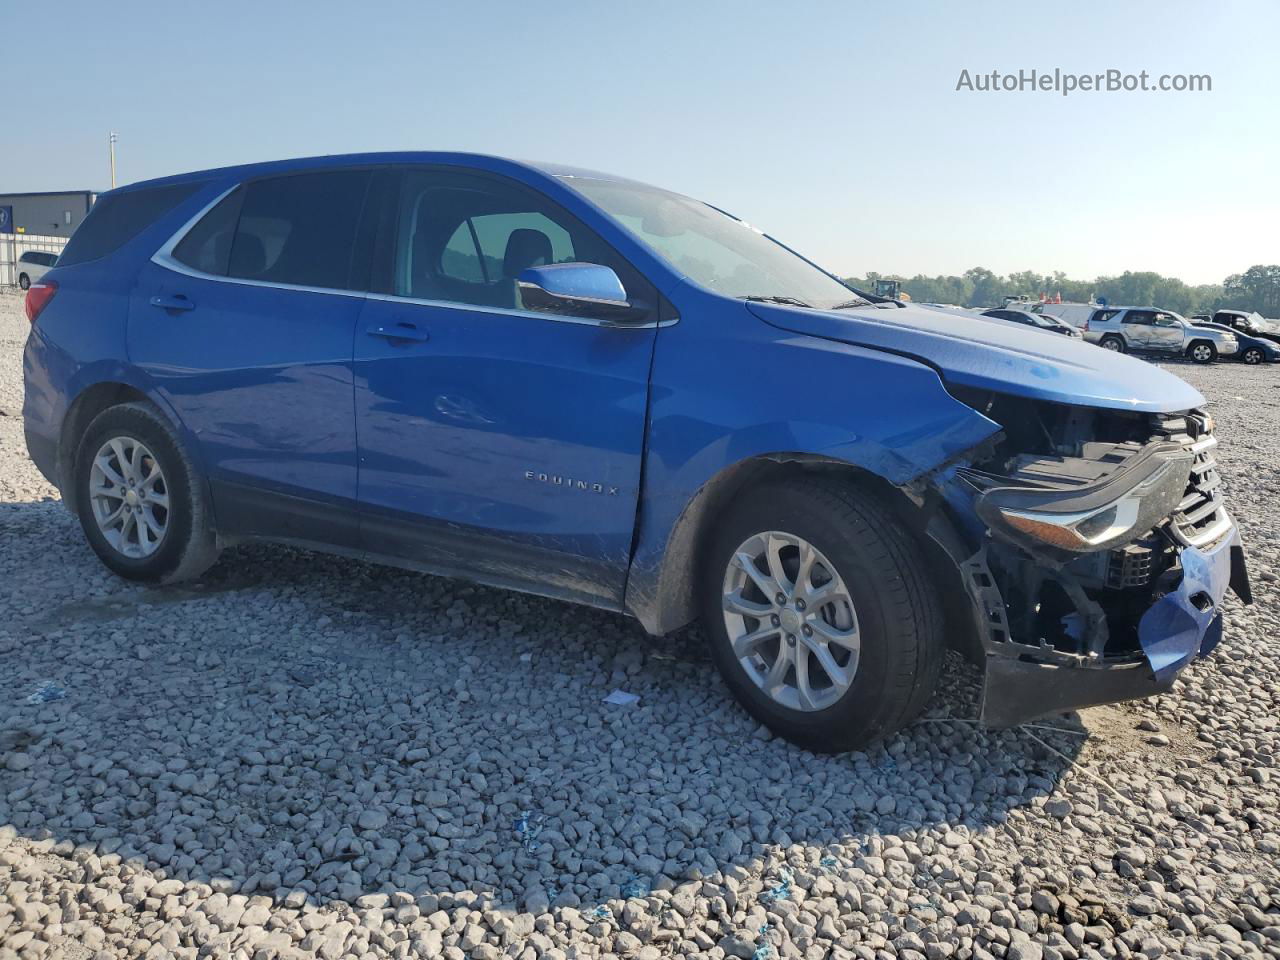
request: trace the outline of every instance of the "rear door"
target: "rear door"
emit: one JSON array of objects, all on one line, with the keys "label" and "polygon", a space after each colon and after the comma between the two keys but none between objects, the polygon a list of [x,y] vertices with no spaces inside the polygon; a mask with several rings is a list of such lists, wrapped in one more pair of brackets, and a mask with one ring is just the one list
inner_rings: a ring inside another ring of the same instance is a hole
[{"label": "rear door", "polygon": [[1126,340],[1130,346],[1137,349],[1146,350],[1151,348],[1151,327],[1154,317],[1154,312],[1143,310],[1127,310],[1121,318],[1121,327]]},{"label": "rear door", "polygon": [[368,258],[355,241],[372,175],[368,170],[333,170],[259,179],[240,186],[220,200],[180,241],[166,246],[140,273],[131,306],[128,347],[132,362],[146,371],[197,439],[212,490],[219,528],[224,531],[356,548],[356,444],[353,412],[352,339],[367,281]]},{"label": "rear door", "polygon": [[539,193],[507,179],[440,168],[407,168],[402,175],[384,278],[377,278],[357,329],[355,350],[357,430],[359,435],[361,525],[368,551],[431,569],[606,606],[620,606],[629,560],[639,492],[650,366],[657,323],[629,325],[525,309],[514,279],[528,266],[567,261],[602,263],[617,271],[631,299],[657,304],[657,292],[591,230]]}]

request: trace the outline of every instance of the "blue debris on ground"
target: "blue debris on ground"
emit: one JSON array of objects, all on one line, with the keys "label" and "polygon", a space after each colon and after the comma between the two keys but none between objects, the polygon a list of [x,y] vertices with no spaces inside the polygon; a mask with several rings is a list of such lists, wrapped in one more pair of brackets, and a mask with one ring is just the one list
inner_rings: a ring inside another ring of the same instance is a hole
[{"label": "blue debris on ground", "polygon": [[762,893],[759,899],[766,904],[774,903],[780,900],[788,900],[791,895],[791,885],[793,881],[793,874],[789,868],[784,867],[779,870],[780,882],[772,888]]},{"label": "blue debris on ground", "polygon": [[767,960],[771,956],[773,951],[770,943],[765,938],[770,929],[770,924],[766,923],[760,927],[759,932],[761,938],[761,942],[753,953],[752,960]]},{"label": "blue debris on ground", "polygon": [[647,879],[638,876],[634,876],[624,883],[621,888],[621,894],[625,899],[642,898],[647,897],[651,890],[651,885]]},{"label": "blue debris on ground", "polygon": [[543,827],[543,819],[541,815],[528,810],[523,810],[515,821],[513,825],[517,837],[526,851],[531,854],[535,852],[539,846],[537,838]]},{"label": "blue debris on ground", "polygon": [[32,694],[25,698],[25,702],[30,705],[36,705],[64,699],[67,695],[66,690],[47,680],[41,683]]}]

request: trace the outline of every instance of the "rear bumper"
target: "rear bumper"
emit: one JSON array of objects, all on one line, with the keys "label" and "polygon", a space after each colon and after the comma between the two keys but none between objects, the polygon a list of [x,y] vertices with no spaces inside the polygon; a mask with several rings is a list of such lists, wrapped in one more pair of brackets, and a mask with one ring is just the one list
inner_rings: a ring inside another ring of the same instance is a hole
[{"label": "rear bumper", "polygon": [[1147,697],[1170,689],[1178,675],[1194,660],[1209,654],[1222,638],[1222,602],[1229,588],[1247,603],[1252,599],[1244,552],[1238,531],[1234,530],[1212,549],[1184,548],[1179,558],[1183,573],[1178,587],[1158,598],[1142,616],[1137,629],[1141,654],[1125,660],[1071,663],[1045,662],[1026,656],[1016,657],[988,652],[980,718],[984,724],[996,728],[1013,726],[1046,714]]}]

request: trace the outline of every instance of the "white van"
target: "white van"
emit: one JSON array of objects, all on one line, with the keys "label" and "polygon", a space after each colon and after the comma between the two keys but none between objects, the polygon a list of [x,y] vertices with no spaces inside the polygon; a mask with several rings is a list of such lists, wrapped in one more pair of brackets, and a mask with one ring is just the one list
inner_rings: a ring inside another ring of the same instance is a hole
[{"label": "white van", "polygon": [[22,254],[17,262],[18,284],[22,290],[27,290],[31,284],[37,281],[53,266],[57,259],[57,254],[48,252],[34,251],[27,251]]}]

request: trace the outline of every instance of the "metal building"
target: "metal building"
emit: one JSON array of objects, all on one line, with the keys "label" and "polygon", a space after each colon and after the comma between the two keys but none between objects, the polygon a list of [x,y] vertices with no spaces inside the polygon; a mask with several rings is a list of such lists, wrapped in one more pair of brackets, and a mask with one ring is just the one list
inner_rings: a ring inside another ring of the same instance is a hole
[{"label": "metal building", "polygon": [[0,233],[12,232],[68,238],[84,218],[97,198],[97,193],[92,190],[0,194],[0,211],[5,211],[8,215],[0,219]]},{"label": "metal building", "polygon": [[51,192],[0,194],[0,285],[17,284],[19,275],[18,260],[24,253],[35,251],[58,254],[73,232],[80,224],[98,197],[95,191],[60,191]]}]

